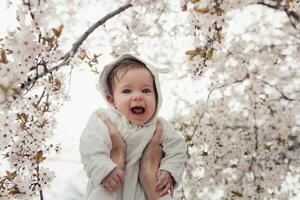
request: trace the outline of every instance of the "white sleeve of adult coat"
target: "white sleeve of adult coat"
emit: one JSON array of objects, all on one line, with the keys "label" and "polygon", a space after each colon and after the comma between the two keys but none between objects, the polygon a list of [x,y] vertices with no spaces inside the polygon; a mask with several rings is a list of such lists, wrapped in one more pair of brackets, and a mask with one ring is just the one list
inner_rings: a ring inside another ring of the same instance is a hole
[{"label": "white sleeve of adult coat", "polygon": [[112,146],[107,127],[99,117],[98,118],[95,111],[91,116],[88,122],[86,127],[83,132],[80,139],[80,147],[81,161],[83,164],[88,177],[92,181],[94,185],[99,185],[102,181],[117,165],[112,161],[110,157],[110,153]]},{"label": "white sleeve of adult coat", "polygon": [[163,132],[162,136],[161,141],[163,147],[163,151],[165,155],[162,159],[160,165],[160,170],[164,170],[170,172],[174,179],[176,183],[176,187],[181,181],[186,161],[187,158],[186,153],[186,147],[185,142],[183,137],[178,134],[170,123],[165,120],[161,119],[159,120],[164,123],[163,124]]}]

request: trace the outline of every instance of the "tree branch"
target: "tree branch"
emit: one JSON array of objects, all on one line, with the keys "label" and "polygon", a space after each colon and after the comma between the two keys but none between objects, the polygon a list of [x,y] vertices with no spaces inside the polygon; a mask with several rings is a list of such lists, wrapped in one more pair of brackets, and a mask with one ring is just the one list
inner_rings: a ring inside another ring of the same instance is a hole
[{"label": "tree branch", "polygon": [[120,13],[128,8],[132,6],[132,4],[128,3],[126,5],[122,6],[116,10],[108,14],[104,17],[95,23],[89,28],[88,29],[73,45],[73,46],[71,49],[65,56],[67,59],[69,56],[73,57],[77,51],[79,47],[94,30],[99,26],[103,24],[109,19]]},{"label": "tree branch", "polygon": [[35,17],[32,12],[31,8],[31,4],[30,0],[27,1],[29,2],[27,2],[24,0],[23,0],[23,4],[27,6],[31,17],[34,21],[34,19]]},{"label": "tree branch", "polygon": [[266,81],[267,80],[255,79],[258,80],[267,85],[271,87],[281,94],[280,98],[282,98],[288,101],[292,101],[297,100],[289,97],[285,94],[284,93],[284,92],[277,87],[275,86],[277,85],[273,85]]},{"label": "tree branch", "polygon": [[248,80],[250,76],[248,71],[247,71],[244,76],[243,78],[236,80],[235,80],[232,82],[227,83],[217,87],[210,90],[207,96],[206,101],[206,107],[207,105],[207,104],[209,100],[212,93],[216,90],[224,88],[228,86],[230,86],[237,83],[241,83],[246,80]]},{"label": "tree branch", "polygon": [[94,30],[111,18],[127,9],[128,8],[132,6],[132,4],[128,3],[123,6],[120,7],[116,10],[108,14],[99,20],[86,30],[81,36],[73,45],[71,49],[61,58],[61,62],[48,70],[34,77],[30,77],[27,82],[22,83],[20,88],[17,90],[20,91],[28,87],[28,86],[49,73],[56,71],[61,67],[68,64],[70,60],[76,53],[78,49],[81,45]]},{"label": "tree branch", "polygon": [[44,200],[43,191],[41,189],[39,192],[40,196],[40,200]]},{"label": "tree branch", "polygon": [[284,11],[288,17],[290,21],[290,22],[294,28],[298,28],[297,27],[294,21],[292,20],[294,20],[299,23],[300,23],[300,16],[296,13],[293,11],[291,11],[289,10],[287,5],[283,5],[281,4],[282,0],[277,0],[276,3],[276,5],[272,5],[264,2],[265,1],[258,2],[257,4],[268,7],[269,8],[271,8],[277,10]]}]

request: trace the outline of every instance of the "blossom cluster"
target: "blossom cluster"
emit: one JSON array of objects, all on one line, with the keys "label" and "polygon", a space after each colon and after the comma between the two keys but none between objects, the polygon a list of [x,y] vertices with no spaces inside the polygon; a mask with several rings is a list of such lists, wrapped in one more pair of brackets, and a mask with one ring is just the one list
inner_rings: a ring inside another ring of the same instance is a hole
[{"label": "blossom cluster", "polygon": [[300,13],[300,1],[298,0],[294,0],[294,2],[293,0],[289,6],[289,10],[291,11],[294,11],[296,13]]},{"label": "blossom cluster", "polygon": [[[256,1],[243,1],[240,5],[225,1],[189,1],[189,5],[186,0],[184,4],[191,13],[191,27],[195,37],[196,44],[201,45],[197,49],[186,52],[190,57],[190,73],[197,77],[199,84],[205,77],[209,86],[207,95],[205,99],[200,99],[194,103],[190,103],[184,108],[189,115],[182,116],[183,111],[179,110],[174,119],[174,123],[177,129],[184,134],[188,147],[189,159],[183,185],[183,196],[189,199],[217,199],[210,194],[221,192],[219,199],[288,199],[293,195],[293,191],[283,191],[282,186],[288,173],[295,175],[300,165],[299,157],[300,131],[298,114],[299,110],[300,89],[299,68],[299,30],[292,26],[288,16],[277,13],[266,12],[267,8],[261,11],[257,8],[252,9],[260,16],[259,21],[255,21],[247,27],[246,32],[233,37],[230,41],[225,42],[227,34],[222,34],[221,49],[214,46],[215,41],[213,32],[212,23],[220,24],[220,30],[224,30],[225,23],[219,23],[219,19],[233,8],[237,9]],[[267,21],[268,15],[278,16],[281,21],[278,25],[271,26]],[[212,56],[207,49],[203,52],[203,48],[211,38],[212,49],[216,50]],[[221,14],[214,13],[217,2],[222,10]],[[202,67],[206,67],[204,72]],[[201,8],[200,12],[196,10]]]},{"label": "blossom cluster", "polygon": [[63,26],[57,26],[50,29],[48,21],[50,16],[48,12],[54,13],[54,5],[49,1],[24,1],[18,5],[17,14],[18,26],[15,31],[11,32],[1,41],[0,70],[0,150],[1,154],[8,164],[9,169],[1,171],[0,180],[0,199],[29,199],[37,196],[38,192],[51,183],[55,176],[54,173],[47,168],[42,166],[42,162],[46,159],[46,155],[52,151],[57,151],[60,147],[48,141],[52,136],[56,123],[54,115],[58,110],[64,101],[68,99],[67,90],[67,85],[64,73],[55,71],[47,74],[48,70],[62,58],[62,52],[58,49],[59,45],[58,40],[62,30]]}]

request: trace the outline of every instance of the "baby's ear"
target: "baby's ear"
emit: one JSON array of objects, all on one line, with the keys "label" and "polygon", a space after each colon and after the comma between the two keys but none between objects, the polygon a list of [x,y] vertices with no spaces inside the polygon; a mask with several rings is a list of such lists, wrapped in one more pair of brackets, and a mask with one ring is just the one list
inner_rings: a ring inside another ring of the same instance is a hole
[{"label": "baby's ear", "polygon": [[106,98],[110,104],[114,105],[114,100],[112,95],[111,94],[107,94]]}]

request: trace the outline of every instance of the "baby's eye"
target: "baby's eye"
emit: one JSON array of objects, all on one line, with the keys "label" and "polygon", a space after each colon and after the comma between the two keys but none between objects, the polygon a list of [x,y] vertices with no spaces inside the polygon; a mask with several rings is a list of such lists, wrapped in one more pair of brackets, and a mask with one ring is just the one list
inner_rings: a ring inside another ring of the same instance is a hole
[{"label": "baby's eye", "polygon": [[122,92],[122,93],[127,94],[131,93],[131,90],[129,89],[124,89]]},{"label": "baby's eye", "polygon": [[142,92],[145,93],[151,93],[152,92],[151,89],[143,89]]}]

